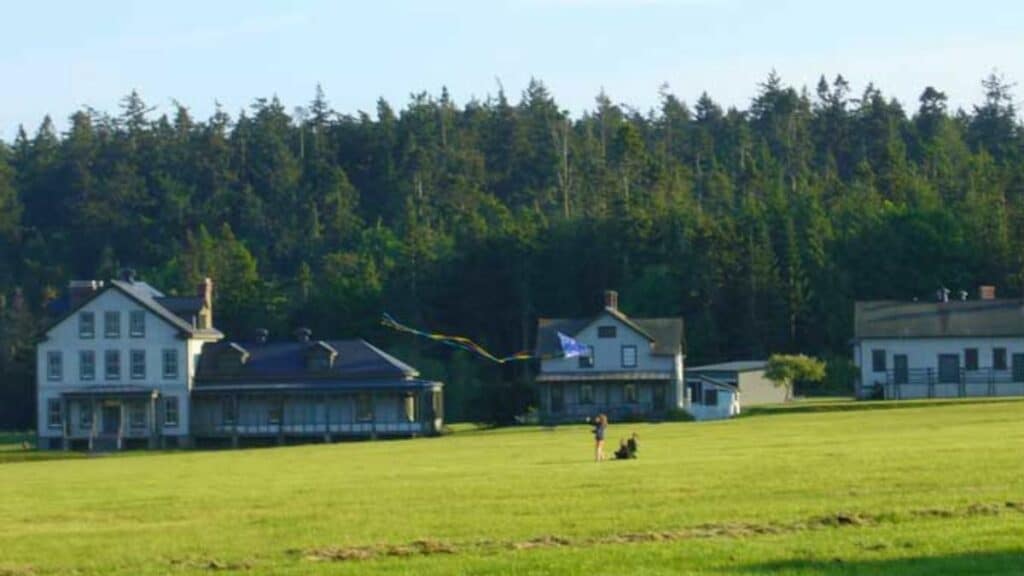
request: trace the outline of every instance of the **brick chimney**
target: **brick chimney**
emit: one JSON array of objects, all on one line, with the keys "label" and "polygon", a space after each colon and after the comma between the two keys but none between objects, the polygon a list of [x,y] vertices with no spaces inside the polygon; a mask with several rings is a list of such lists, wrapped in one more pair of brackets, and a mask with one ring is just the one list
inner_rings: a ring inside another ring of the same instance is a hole
[{"label": "brick chimney", "polygon": [[207,277],[200,282],[197,287],[197,296],[203,300],[203,306],[199,313],[197,320],[197,328],[202,329],[209,329],[213,328],[212,315],[213,291],[213,281]]},{"label": "brick chimney", "polygon": [[610,309],[617,310],[618,308],[618,293],[613,290],[606,290],[604,293],[604,303],[605,307]]},{"label": "brick chimney", "polygon": [[91,297],[103,287],[103,282],[95,280],[73,280],[69,282],[68,289],[69,309],[73,310]]},{"label": "brick chimney", "polygon": [[978,298],[981,300],[994,300],[996,297],[996,287],[992,285],[982,285],[978,287]]}]

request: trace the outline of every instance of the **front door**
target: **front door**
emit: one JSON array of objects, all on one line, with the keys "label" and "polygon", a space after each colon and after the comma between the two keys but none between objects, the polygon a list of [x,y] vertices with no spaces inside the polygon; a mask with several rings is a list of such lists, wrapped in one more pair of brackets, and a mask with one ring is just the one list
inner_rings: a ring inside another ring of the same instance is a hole
[{"label": "front door", "polygon": [[564,390],[562,385],[556,383],[550,385],[551,412],[554,414],[560,414],[564,408]]},{"label": "front door", "polygon": [[655,383],[653,389],[653,409],[660,412],[665,410],[666,398],[666,389],[667,385],[662,383]]},{"label": "front door", "polygon": [[893,356],[894,362],[894,382],[897,384],[907,384],[909,379],[908,368],[908,362],[907,355],[903,354],[897,354]]},{"label": "front door", "polygon": [[1012,355],[1012,374],[1014,382],[1024,382],[1024,354],[1016,353]]},{"label": "front door", "polygon": [[938,358],[939,369],[938,372],[938,383],[958,383],[960,380],[960,360],[958,354],[940,354]]},{"label": "front door", "polygon": [[117,435],[120,429],[121,421],[121,407],[118,405],[105,405],[102,409],[102,430],[104,435]]}]

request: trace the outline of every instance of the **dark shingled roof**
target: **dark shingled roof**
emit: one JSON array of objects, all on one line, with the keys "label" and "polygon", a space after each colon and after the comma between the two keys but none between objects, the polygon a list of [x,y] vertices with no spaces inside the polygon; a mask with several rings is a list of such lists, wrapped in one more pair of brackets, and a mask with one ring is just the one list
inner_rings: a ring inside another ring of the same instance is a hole
[{"label": "dark shingled roof", "polygon": [[[240,386],[250,383],[261,382],[284,383],[302,381],[337,381],[385,379],[400,380],[415,378],[419,374],[415,369],[361,339],[301,342],[221,342],[204,346],[195,378],[197,389],[207,385],[222,385],[226,383],[236,383]],[[311,370],[306,367],[309,353],[326,353],[331,349],[338,351],[334,363],[328,370]],[[243,351],[249,355],[237,369],[227,372],[218,368],[218,357],[225,353],[238,354]]]},{"label": "dark shingled roof", "polygon": [[879,301],[859,302],[855,303],[855,338],[921,338],[944,337],[1015,337],[1024,336],[1024,304],[1019,300],[1001,299],[940,302],[913,302]]},{"label": "dark shingled roof", "polygon": [[194,337],[216,339],[222,338],[223,334],[215,328],[204,329],[196,328],[192,323],[192,317],[202,308],[203,302],[200,297],[167,297],[154,287],[142,281],[126,281],[113,279],[75,307],[71,307],[67,297],[62,298],[60,303],[51,307],[49,311],[59,313],[58,317],[46,327],[46,332],[65,320],[94,299],[110,289],[116,289],[163,319],[183,333]]},{"label": "dark shingled roof", "polygon": [[[683,326],[683,318],[630,318],[620,311],[606,308],[601,313],[607,312],[627,324],[652,341],[654,355],[674,355],[681,350],[684,341]],[[569,336],[575,336],[600,316],[599,314],[588,318],[538,318],[538,330],[535,351],[537,355],[557,354],[561,352],[561,346],[556,332],[561,332]]]}]

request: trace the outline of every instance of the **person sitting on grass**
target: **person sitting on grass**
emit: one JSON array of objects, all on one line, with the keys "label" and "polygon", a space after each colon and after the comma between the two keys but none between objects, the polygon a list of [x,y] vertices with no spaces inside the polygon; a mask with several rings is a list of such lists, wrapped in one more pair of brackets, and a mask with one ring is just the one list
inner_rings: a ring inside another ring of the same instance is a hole
[{"label": "person sitting on grass", "polygon": [[637,440],[638,435],[634,432],[628,440],[620,440],[620,444],[619,448],[615,453],[615,459],[635,459],[638,448]]},{"label": "person sitting on grass", "polygon": [[626,459],[630,458],[630,455],[627,443],[625,439],[620,439],[620,444],[618,450],[614,454],[615,459],[619,460]]}]

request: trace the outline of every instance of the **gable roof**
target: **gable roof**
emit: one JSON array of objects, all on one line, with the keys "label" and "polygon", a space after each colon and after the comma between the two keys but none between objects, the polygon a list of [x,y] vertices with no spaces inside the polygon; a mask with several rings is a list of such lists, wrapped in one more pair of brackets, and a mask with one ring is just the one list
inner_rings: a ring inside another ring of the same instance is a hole
[{"label": "gable roof", "polygon": [[[200,358],[195,378],[196,386],[234,382],[241,386],[247,382],[329,381],[388,379],[408,379],[418,376],[417,370],[361,339],[306,342],[221,342],[204,346]],[[333,350],[338,354],[335,362],[326,370],[310,370],[306,361],[310,350]],[[239,348],[248,354],[247,360],[240,366],[228,373],[218,369],[217,358],[222,354],[236,352]]]},{"label": "gable roof", "polygon": [[[43,332],[47,333],[93,301],[110,290],[116,290],[162,319],[183,334],[193,337],[215,339],[223,338],[223,334],[217,328],[201,329],[194,326],[185,318],[190,318],[195,303],[188,297],[166,297],[159,291],[147,283],[139,281],[125,281],[113,279],[76,306],[68,309],[47,326]],[[198,308],[194,308],[195,312],[202,308],[202,301],[197,296],[194,300],[200,300]]]},{"label": "gable roof", "polygon": [[542,356],[560,353],[562,349],[556,333],[560,332],[574,337],[597,320],[606,312],[652,342],[652,352],[656,355],[667,355],[672,356],[681,351],[684,341],[684,326],[682,318],[631,318],[615,308],[604,308],[601,313],[591,317],[581,318],[539,318],[535,351],[536,355]]},{"label": "gable roof", "polygon": [[1019,300],[1000,299],[940,302],[913,302],[879,301],[857,302],[854,310],[855,339],[874,338],[990,337],[1024,337],[1024,304]]}]

